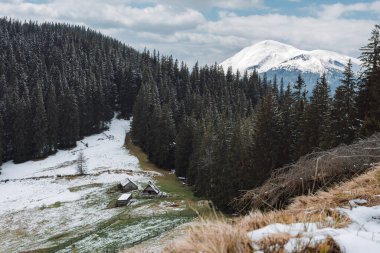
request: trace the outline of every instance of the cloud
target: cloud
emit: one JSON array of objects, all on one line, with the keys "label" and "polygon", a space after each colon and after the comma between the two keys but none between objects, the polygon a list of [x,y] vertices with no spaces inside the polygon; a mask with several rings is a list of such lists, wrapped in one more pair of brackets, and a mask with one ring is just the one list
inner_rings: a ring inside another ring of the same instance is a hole
[{"label": "cloud", "polygon": [[135,30],[144,29],[157,30],[163,32],[167,32],[174,29],[190,29],[205,21],[205,19],[201,13],[192,9],[186,9],[179,11],[169,6],[160,5],[150,6],[143,8],[135,8],[119,1],[113,1],[106,3],[98,0],[92,1],[76,1],[71,0],[67,1],[52,1],[38,4],[18,1],[11,3],[0,3],[0,15],[5,15],[22,19],[37,19],[41,21],[62,21],[83,24],[98,28],[104,28],[127,27]]},{"label": "cloud", "polygon": [[322,5],[317,9],[317,13],[319,17],[329,19],[333,19],[337,18],[354,13],[359,12],[365,12],[380,13],[380,1],[372,1],[374,2],[361,3],[349,4],[345,4],[339,3]]},{"label": "cloud", "polygon": [[[190,0],[192,1],[184,0],[163,0],[159,1],[155,0],[141,0],[138,2],[146,2],[154,4],[165,4],[185,8],[192,8],[200,10],[206,10],[204,9],[214,8],[234,10],[238,9],[257,8],[264,8],[264,0]],[[139,0],[135,0],[136,2]]]},{"label": "cloud", "polygon": [[[210,64],[221,61],[232,55],[244,47],[265,39],[271,39],[290,44],[302,49],[327,49],[354,56],[358,56],[358,49],[366,43],[370,32],[376,21],[369,19],[348,19],[345,14],[352,12],[364,12],[370,8],[372,13],[380,9],[380,1],[346,5],[338,4],[315,6],[315,14],[308,16],[294,16],[269,13],[265,14],[239,15],[239,8],[267,8],[264,1],[259,0],[213,1],[196,0],[190,1],[176,0],[110,0],[106,1],[98,0],[87,1],[69,0],[64,1],[56,0],[29,0],[28,2],[20,0],[2,0],[0,4],[0,15],[26,20],[66,22],[88,26],[120,40],[140,50],[144,48],[160,50],[163,54],[173,54],[173,56],[192,64],[197,60],[202,64]],[[213,8],[216,15],[213,20],[208,19],[204,9]]]}]

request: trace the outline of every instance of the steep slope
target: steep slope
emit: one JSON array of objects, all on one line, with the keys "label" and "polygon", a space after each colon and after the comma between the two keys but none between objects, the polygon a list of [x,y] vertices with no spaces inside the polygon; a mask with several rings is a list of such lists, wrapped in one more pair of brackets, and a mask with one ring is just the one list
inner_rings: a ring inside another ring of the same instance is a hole
[{"label": "steep slope", "polygon": [[266,73],[269,79],[272,79],[275,75],[279,78],[283,78],[285,83],[291,82],[295,81],[299,73],[302,74],[309,88],[313,85],[321,74],[326,73],[333,90],[339,83],[342,71],[350,58],[353,64],[353,69],[356,73],[359,69],[360,62],[358,59],[333,52],[324,50],[315,50],[311,51],[301,50],[289,45],[270,40],[265,40],[243,49],[238,53],[222,62],[221,66],[226,70],[230,67],[241,72],[257,70],[261,74]]}]

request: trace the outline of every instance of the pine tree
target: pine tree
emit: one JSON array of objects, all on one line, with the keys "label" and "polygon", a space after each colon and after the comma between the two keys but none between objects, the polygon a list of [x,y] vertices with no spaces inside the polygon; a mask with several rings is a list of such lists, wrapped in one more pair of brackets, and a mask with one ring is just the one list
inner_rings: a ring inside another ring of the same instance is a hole
[{"label": "pine tree", "polygon": [[32,141],[32,153],[34,158],[41,158],[46,156],[49,150],[48,146],[47,137],[47,120],[41,87],[41,85],[38,80],[32,95],[32,107],[31,105],[32,113],[32,130],[33,134]]},{"label": "pine tree", "polygon": [[14,147],[13,156],[15,163],[20,163],[25,162],[28,158],[28,151],[29,153],[27,142],[28,134],[26,124],[26,110],[27,105],[25,99],[21,97],[16,96],[14,102],[15,102],[14,107],[14,111],[13,134],[13,143]]},{"label": "pine tree", "polygon": [[189,118],[185,118],[180,127],[175,141],[176,145],[175,152],[175,172],[178,177],[186,177],[186,174],[189,167],[191,157],[193,150],[193,130],[194,124],[192,124],[192,120]]},{"label": "pine tree", "polygon": [[307,111],[306,118],[307,119],[306,128],[304,132],[304,143],[303,148],[306,152],[310,152],[314,148],[319,147],[323,149],[330,147],[331,143],[330,132],[331,134],[330,117],[329,115],[330,111],[330,99],[329,95],[330,89],[325,74],[323,74],[316,84],[313,89],[312,96],[310,100],[310,105]]},{"label": "pine tree", "polygon": [[352,64],[350,59],[343,73],[343,78],[341,81],[342,84],[336,89],[332,106],[331,120],[333,133],[333,146],[337,146],[341,143],[350,144],[354,140],[357,133],[358,128],[359,128],[357,104],[357,91],[356,83],[352,69]]},{"label": "pine tree", "polygon": [[305,127],[305,109],[308,101],[306,96],[307,92],[305,83],[301,75],[299,75],[294,85],[293,89],[294,91],[292,95],[294,101],[291,112],[292,124],[291,128],[292,130],[292,143],[291,152],[293,155],[293,160],[299,157],[303,154],[305,154],[305,151],[302,146],[304,145],[304,139],[303,139]]},{"label": "pine tree", "polygon": [[362,66],[364,69],[361,80],[358,99],[359,113],[359,117],[363,122],[362,133],[369,135],[380,130],[380,108],[377,103],[380,99],[380,31],[380,26],[375,24],[375,28],[372,31],[371,37],[368,44],[361,48],[362,53],[360,58],[362,62]]},{"label": "pine tree", "polygon": [[64,148],[70,148],[75,147],[76,141],[79,136],[79,119],[78,106],[76,98],[71,89],[66,86],[62,100],[60,105],[59,120],[59,147]]},{"label": "pine tree", "polygon": [[281,137],[282,122],[276,96],[270,91],[268,91],[267,95],[264,97],[255,110],[253,148],[252,154],[254,158],[252,177],[251,178],[252,186],[257,186],[265,180],[269,176],[273,169],[277,168],[280,163],[280,149],[279,141]]},{"label": "pine tree", "polygon": [[1,102],[0,105],[0,166],[2,165],[3,159],[3,137],[4,129],[3,112],[3,106]]},{"label": "pine tree", "polygon": [[47,93],[46,111],[47,125],[47,144],[49,149],[49,153],[55,153],[57,150],[58,132],[57,134],[58,126],[58,108],[57,103],[55,86],[51,83],[50,84]]},{"label": "pine tree", "polygon": [[283,124],[280,135],[281,135],[280,141],[281,143],[280,148],[280,152],[281,156],[280,160],[282,164],[286,164],[292,161],[293,156],[292,151],[293,135],[292,111],[292,107],[294,102],[291,89],[290,84],[288,84],[286,89],[282,96],[282,103],[280,104],[281,120]]}]

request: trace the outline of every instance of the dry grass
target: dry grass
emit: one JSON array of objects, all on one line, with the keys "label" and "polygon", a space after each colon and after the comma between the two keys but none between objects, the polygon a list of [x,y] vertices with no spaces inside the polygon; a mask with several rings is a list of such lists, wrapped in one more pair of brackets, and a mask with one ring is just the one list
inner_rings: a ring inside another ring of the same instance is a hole
[{"label": "dry grass", "polygon": [[[264,227],[270,224],[277,223],[287,224],[296,223],[317,223],[320,228],[328,227],[339,228],[347,226],[350,220],[342,214],[332,209],[344,206],[349,207],[349,201],[358,198],[367,200],[366,206],[380,205],[380,197],[376,196],[380,194],[380,165],[364,174],[335,186],[329,190],[325,191],[320,191],[313,195],[296,197],[286,209],[282,210],[274,210],[265,212],[259,211],[251,211],[248,215],[230,220],[219,219],[215,221],[205,221],[198,223],[190,228],[188,235],[177,240],[163,251],[168,253],[181,252],[227,253],[240,252],[255,252],[247,235],[248,231],[256,230]],[[300,236],[291,236],[285,232],[268,236],[255,243],[255,249],[264,252],[273,252],[280,253],[284,252],[284,246],[292,239],[296,239]],[[336,253],[341,252],[334,240],[330,238],[317,242],[310,238],[310,241],[301,240],[297,246],[295,252],[305,252]]]},{"label": "dry grass", "polygon": [[325,190],[337,183],[350,179],[362,174],[372,167],[374,163],[380,162],[380,134],[376,134],[369,138],[348,146],[340,146],[328,151],[316,152],[305,156],[299,159],[296,163],[277,170],[273,172],[270,178],[261,186],[246,192],[237,202],[237,207],[243,211],[248,211],[253,208],[258,209],[267,210],[283,208],[288,205],[294,197],[313,194],[321,190]]},{"label": "dry grass", "polygon": [[353,179],[342,183],[334,187],[327,191],[321,191],[314,195],[310,196],[300,196],[294,199],[293,203],[287,209],[298,211],[301,210],[325,210],[339,206],[340,207],[350,207],[349,201],[355,199],[365,199],[367,202],[366,206],[371,206],[380,205],[380,197],[378,196],[380,193],[380,165],[364,174]]},{"label": "dry grass", "polygon": [[238,226],[234,226],[224,221],[204,221],[194,225],[190,228],[188,236],[171,245],[163,251],[168,253],[185,252],[196,252],[219,253],[248,253],[253,251],[250,240],[246,232]]},{"label": "dry grass", "polygon": [[[308,240],[299,240],[295,245],[294,252],[311,253],[340,253],[341,251],[339,247],[336,243],[331,237],[328,237],[322,241],[316,242],[311,238]],[[267,236],[255,244],[258,245],[260,252],[283,253],[288,252],[285,250],[285,246],[289,241],[291,239],[299,239],[289,236],[291,235],[284,233],[276,234],[272,236]]]}]

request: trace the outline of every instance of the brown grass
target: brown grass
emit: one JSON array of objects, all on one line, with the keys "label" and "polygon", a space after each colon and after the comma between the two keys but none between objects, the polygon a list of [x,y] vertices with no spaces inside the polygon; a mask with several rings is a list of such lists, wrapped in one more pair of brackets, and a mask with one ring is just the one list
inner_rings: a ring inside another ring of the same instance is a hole
[{"label": "brown grass", "polygon": [[204,221],[194,225],[190,228],[188,236],[168,247],[163,251],[169,253],[184,252],[196,252],[219,253],[249,253],[253,251],[250,240],[244,230],[238,226],[234,226],[224,221]]},{"label": "brown grass", "polygon": [[[380,197],[375,196],[380,194],[380,166],[372,169],[366,173],[351,180],[343,182],[326,191],[320,191],[313,195],[296,197],[286,209],[282,210],[275,210],[264,212],[258,210],[250,212],[248,215],[230,220],[219,219],[215,221],[203,221],[195,225],[188,231],[188,235],[177,240],[163,251],[168,253],[181,252],[199,252],[210,253],[219,252],[223,253],[244,252],[255,252],[250,244],[251,242],[247,235],[247,232],[261,228],[274,223],[279,223],[288,224],[301,222],[306,223],[317,223],[320,228],[326,227],[341,228],[347,226],[350,221],[347,217],[337,211],[332,210],[335,208],[344,206],[349,207],[349,200],[360,198],[367,200],[366,206],[380,205]],[[284,252],[284,245],[292,238],[298,238],[285,233],[279,233],[266,237],[255,243],[256,247],[263,252],[273,252],[280,253]],[[297,245],[296,252],[305,252],[336,253],[341,252],[335,241],[331,238],[327,238],[323,241],[315,243],[310,237],[310,242],[304,242]]]},{"label": "brown grass", "polygon": [[274,171],[269,179],[261,186],[246,192],[237,202],[237,207],[242,211],[248,211],[253,208],[265,210],[278,209],[286,207],[294,197],[313,194],[321,190],[325,190],[337,183],[350,179],[364,173],[373,166],[373,164],[380,161],[380,134],[376,134],[369,138],[348,146],[340,146],[329,151],[315,152],[299,159],[296,163]]}]

